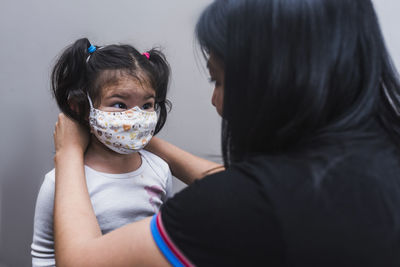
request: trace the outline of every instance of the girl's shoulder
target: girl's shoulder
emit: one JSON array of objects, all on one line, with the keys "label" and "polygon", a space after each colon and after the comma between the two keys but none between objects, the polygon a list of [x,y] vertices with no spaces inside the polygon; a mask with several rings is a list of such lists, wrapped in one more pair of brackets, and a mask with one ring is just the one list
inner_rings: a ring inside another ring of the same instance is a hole
[{"label": "girl's shoulder", "polygon": [[47,183],[50,182],[54,184],[55,182],[55,168],[53,168],[53,169],[46,173],[44,179],[43,183]]},{"label": "girl's shoulder", "polygon": [[158,176],[163,177],[167,177],[171,175],[171,172],[169,166],[166,161],[163,160],[163,159],[156,155],[150,152],[145,150],[142,150],[138,153],[140,153],[142,157],[146,162],[154,171]]}]

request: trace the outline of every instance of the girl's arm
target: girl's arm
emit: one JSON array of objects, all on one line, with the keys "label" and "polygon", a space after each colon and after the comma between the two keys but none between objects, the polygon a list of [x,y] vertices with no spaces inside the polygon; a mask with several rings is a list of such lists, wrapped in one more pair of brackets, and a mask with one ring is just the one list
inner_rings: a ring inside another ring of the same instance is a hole
[{"label": "girl's arm", "polygon": [[153,137],[149,144],[147,145],[145,149],[157,155],[166,161],[170,167],[173,175],[182,181],[187,184],[191,184],[197,179],[202,178],[207,175],[224,170],[224,166],[220,164],[198,157],[175,146],[157,137]]},{"label": "girl's arm", "polygon": [[55,174],[53,170],[46,174],[37,197],[35,209],[33,235],[33,239],[31,247],[32,263],[32,267],[45,266],[55,266],[54,246],[53,223],[53,213],[55,182],[54,178]]},{"label": "girl's arm", "polygon": [[55,161],[56,175],[54,218],[55,243],[56,263],[58,267],[71,266],[168,266],[167,262],[158,249],[151,235],[150,228],[150,218],[124,226],[103,236],[98,225],[90,200],[86,184],[84,172],[84,152],[88,142],[88,134],[75,123],[60,113],[54,136],[56,151]]}]

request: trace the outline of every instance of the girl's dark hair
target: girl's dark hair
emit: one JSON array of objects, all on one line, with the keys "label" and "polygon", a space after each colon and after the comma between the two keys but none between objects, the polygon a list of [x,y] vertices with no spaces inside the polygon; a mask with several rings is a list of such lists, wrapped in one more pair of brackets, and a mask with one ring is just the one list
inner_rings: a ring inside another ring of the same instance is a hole
[{"label": "girl's dark hair", "polygon": [[224,64],[225,80],[222,132],[222,148],[225,165],[242,160],[254,153],[264,153],[275,154],[294,150],[319,141],[325,142],[337,138],[350,138],[361,132],[373,121],[378,122],[397,144],[400,144],[400,122],[399,115],[400,87],[397,72],[386,49],[375,11],[370,0],[215,0],[202,14],[196,26],[196,34],[203,51],[214,54]]},{"label": "girl's dark hair", "polygon": [[[87,97],[87,93],[95,103],[98,102],[103,86],[111,83],[116,83],[121,76],[128,76],[133,77],[144,83],[148,83],[155,91],[155,108],[159,115],[157,124],[154,133],[158,133],[165,124],[167,116],[167,108],[171,108],[171,104],[166,98],[170,72],[170,69],[164,55],[159,51],[155,49],[148,51],[149,55],[149,59],[133,47],[129,45],[110,45],[102,47],[97,47],[96,51],[89,55],[88,49],[91,44],[87,38],[83,38],[76,41],[63,52],[57,61],[51,75],[51,80],[52,90],[60,110],[68,116],[74,119],[83,125],[88,126],[89,103]],[[70,108],[72,103],[75,107],[74,109]]]}]

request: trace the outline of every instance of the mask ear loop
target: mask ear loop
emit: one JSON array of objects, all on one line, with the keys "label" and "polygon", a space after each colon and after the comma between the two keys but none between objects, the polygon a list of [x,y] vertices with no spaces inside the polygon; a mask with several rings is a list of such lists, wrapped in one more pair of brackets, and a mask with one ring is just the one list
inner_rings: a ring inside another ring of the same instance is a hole
[{"label": "mask ear loop", "polygon": [[[87,98],[89,102],[90,108],[90,113],[91,115],[93,108],[94,110],[93,104],[90,97],[88,93],[87,94]],[[94,134],[94,130],[91,126],[90,124],[90,133]],[[90,114],[89,116],[89,125],[90,123]]]},{"label": "mask ear loop", "polygon": [[91,109],[95,108],[94,107],[90,97],[88,93],[87,92],[87,96]]}]

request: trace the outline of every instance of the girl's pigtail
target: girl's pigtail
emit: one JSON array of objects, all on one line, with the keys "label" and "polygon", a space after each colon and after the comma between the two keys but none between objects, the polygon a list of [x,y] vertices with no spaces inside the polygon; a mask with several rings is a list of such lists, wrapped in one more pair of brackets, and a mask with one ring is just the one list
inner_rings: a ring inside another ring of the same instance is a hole
[{"label": "girl's pigtail", "polygon": [[153,72],[155,83],[154,87],[156,90],[156,97],[155,101],[156,105],[156,109],[159,113],[159,119],[156,126],[155,131],[155,135],[161,130],[165,123],[167,118],[167,112],[171,109],[172,105],[170,101],[166,99],[167,91],[169,82],[170,72],[170,67],[166,60],[166,59],[162,52],[155,49],[151,49],[151,50],[145,53],[145,55],[151,63],[153,68]]},{"label": "girl's pigtail", "polygon": [[78,40],[63,52],[57,61],[52,71],[51,78],[51,82],[52,92],[61,111],[65,114],[83,125],[88,126],[88,122],[85,119],[89,110],[87,98],[88,75],[86,58],[87,59],[89,55],[87,50],[90,45],[88,38],[83,38]]}]

